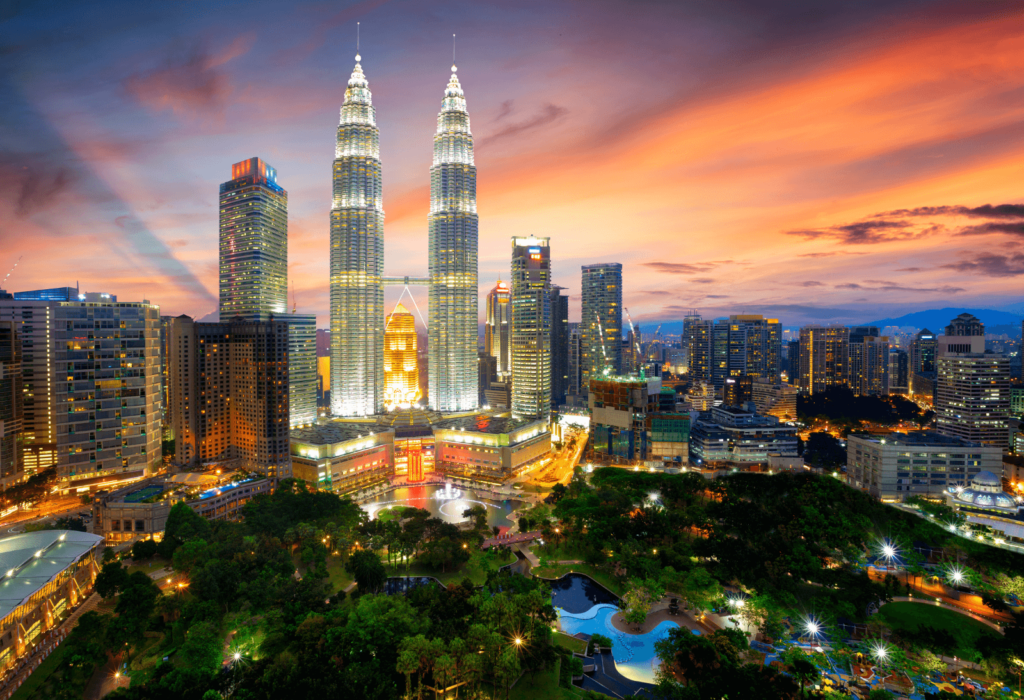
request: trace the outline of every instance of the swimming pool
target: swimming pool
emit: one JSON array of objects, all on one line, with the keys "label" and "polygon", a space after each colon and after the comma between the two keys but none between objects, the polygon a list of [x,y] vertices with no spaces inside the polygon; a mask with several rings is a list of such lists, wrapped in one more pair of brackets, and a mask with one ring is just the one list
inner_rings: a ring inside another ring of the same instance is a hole
[{"label": "swimming pool", "polygon": [[586,613],[596,605],[618,603],[618,598],[586,575],[573,573],[566,575],[551,583],[552,593],[552,605],[574,614]]},{"label": "swimming pool", "polygon": [[585,612],[575,613],[556,607],[562,630],[571,635],[579,633],[604,635],[612,640],[612,652],[616,668],[621,675],[631,680],[644,683],[655,683],[655,670],[661,664],[654,651],[654,644],[667,636],[672,628],[678,627],[677,623],[669,621],[660,622],[651,632],[640,635],[622,633],[611,624],[611,617],[619,610],[617,606],[605,603],[594,606]]}]

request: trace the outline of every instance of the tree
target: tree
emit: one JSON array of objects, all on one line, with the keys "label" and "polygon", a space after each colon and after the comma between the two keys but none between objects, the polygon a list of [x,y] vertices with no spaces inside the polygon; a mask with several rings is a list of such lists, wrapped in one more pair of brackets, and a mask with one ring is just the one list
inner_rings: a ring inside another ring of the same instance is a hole
[{"label": "tree", "polygon": [[622,597],[622,601],[624,609],[623,618],[627,623],[639,626],[643,624],[652,606],[664,596],[664,588],[659,581],[651,579],[644,581],[633,579],[630,583],[630,587]]},{"label": "tree", "polygon": [[142,560],[149,559],[156,555],[158,550],[158,545],[153,539],[137,540],[132,547],[132,559],[137,561]]},{"label": "tree", "polygon": [[185,542],[194,538],[209,540],[212,533],[210,523],[199,515],[191,508],[183,502],[178,502],[171,508],[165,526],[164,536],[159,546],[159,554],[169,560],[173,557],[174,551]]},{"label": "tree", "polygon": [[411,698],[411,675],[419,670],[420,661],[416,653],[410,649],[403,649],[399,654],[396,666],[396,671],[406,676],[406,698]]},{"label": "tree", "polygon": [[94,586],[97,593],[104,598],[108,598],[113,596],[128,583],[129,577],[127,570],[118,562],[113,561],[105,564],[97,576]]},{"label": "tree", "polygon": [[361,593],[376,593],[382,589],[387,579],[387,573],[381,561],[371,550],[360,550],[352,554],[345,566],[345,570],[353,576]]},{"label": "tree", "polygon": [[808,682],[812,682],[820,676],[820,672],[814,664],[799,647],[794,646],[787,649],[783,656],[783,660],[787,665],[792,676],[799,682],[801,697]]}]

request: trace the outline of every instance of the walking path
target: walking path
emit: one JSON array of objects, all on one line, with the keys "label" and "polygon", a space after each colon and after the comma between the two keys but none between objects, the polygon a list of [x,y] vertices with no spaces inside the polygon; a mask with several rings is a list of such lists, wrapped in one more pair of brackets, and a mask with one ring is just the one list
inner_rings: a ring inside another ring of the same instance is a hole
[{"label": "walking path", "polygon": [[495,538],[485,539],[481,546],[481,549],[487,549],[493,546],[499,546],[503,545],[507,546],[530,542],[542,536],[540,531],[532,531],[532,532],[513,534],[515,535],[501,535]]}]

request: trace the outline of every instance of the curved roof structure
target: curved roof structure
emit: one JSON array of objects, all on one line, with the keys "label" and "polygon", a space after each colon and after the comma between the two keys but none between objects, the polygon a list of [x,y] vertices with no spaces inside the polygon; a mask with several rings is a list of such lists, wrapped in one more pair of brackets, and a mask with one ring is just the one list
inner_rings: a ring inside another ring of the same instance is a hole
[{"label": "curved roof structure", "polygon": [[954,496],[954,502],[964,505],[972,505],[980,508],[1014,512],[1018,511],[1018,504],[1012,495],[1003,492],[1001,479],[990,471],[982,471],[973,477],[970,487],[957,490]]},{"label": "curved roof structure", "polygon": [[14,535],[0,539],[0,613],[1,619],[24,602],[60,573],[79,560],[103,542],[103,537],[87,533],[67,530],[46,530]]}]

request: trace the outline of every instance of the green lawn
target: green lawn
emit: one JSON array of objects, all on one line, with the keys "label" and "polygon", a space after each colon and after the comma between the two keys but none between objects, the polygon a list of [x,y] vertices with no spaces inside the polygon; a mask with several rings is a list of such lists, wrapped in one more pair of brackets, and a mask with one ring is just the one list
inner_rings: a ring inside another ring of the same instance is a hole
[{"label": "green lawn", "polygon": [[418,509],[413,507],[403,506],[394,506],[376,511],[375,519],[385,522],[392,520],[399,520],[403,517],[406,510],[414,511]]},{"label": "green lawn", "polygon": [[150,560],[145,560],[138,564],[132,563],[134,564],[127,568],[130,573],[137,571],[141,571],[148,574],[165,568],[169,566],[169,562],[163,558],[155,556]]},{"label": "green lawn", "polygon": [[877,614],[891,629],[915,632],[922,626],[927,626],[952,635],[959,646],[959,656],[969,658],[976,656],[976,643],[983,636],[998,636],[997,632],[986,625],[960,613],[928,603],[906,602],[895,602],[884,605]]},{"label": "green lawn", "polygon": [[531,573],[536,576],[549,579],[557,579],[565,574],[574,572],[588,575],[617,595],[623,595],[624,587],[608,572],[587,564],[559,564],[532,568]]},{"label": "green lawn", "polygon": [[509,695],[509,700],[576,700],[579,696],[570,689],[558,687],[559,670],[561,659],[550,669],[532,674],[524,674],[512,689]]},{"label": "green lawn", "polygon": [[472,552],[470,559],[461,567],[443,572],[438,569],[414,563],[407,568],[403,566],[389,566],[384,559],[388,576],[433,576],[445,584],[452,583],[459,583],[467,577],[476,585],[485,584],[488,571],[496,569],[516,561],[515,553],[510,553],[506,556],[502,556],[495,550],[491,553],[477,550]]},{"label": "green lawn", "polygon": [[333,592],[342,591],[353,582],[351,575],[345,570],[343,562],[340,557],[329,557],[327,567],[329,579]]},{"label": "green lawn", "polygon": [[570,650],[576,653],[585,653],[587,646],[587,642],[560,632],[552,634],[552,643]]},{"label": "green lawn", "polygon": [[[50,698],[57,689],[49,687],[48,681],[52,675],[62,664],[67,649],[62,643],[54,650],[12,695],[11,700],[27,700],[35,696],[41,698]],[[37,694],[39,690],[43,691]]]}]

